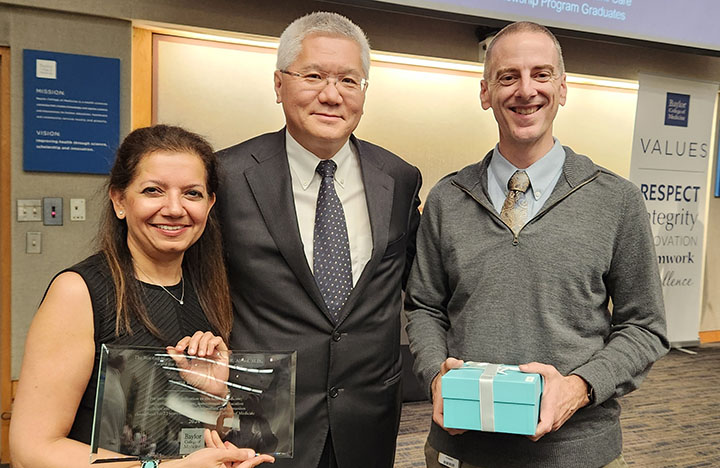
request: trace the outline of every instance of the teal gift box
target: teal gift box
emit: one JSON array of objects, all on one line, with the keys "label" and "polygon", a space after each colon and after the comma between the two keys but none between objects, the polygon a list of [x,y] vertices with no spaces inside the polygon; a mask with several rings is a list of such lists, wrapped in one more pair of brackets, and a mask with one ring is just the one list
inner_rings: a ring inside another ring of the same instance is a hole
[{"label": "teal gift box", "polygon": [[522,373],[517,366],[467,362],[463,367],[450,370],[441,379],[444,410],[444,427],[451,428],[529,435],[535,434],[539,413],[543,384],[541,375],[534,373]]}]

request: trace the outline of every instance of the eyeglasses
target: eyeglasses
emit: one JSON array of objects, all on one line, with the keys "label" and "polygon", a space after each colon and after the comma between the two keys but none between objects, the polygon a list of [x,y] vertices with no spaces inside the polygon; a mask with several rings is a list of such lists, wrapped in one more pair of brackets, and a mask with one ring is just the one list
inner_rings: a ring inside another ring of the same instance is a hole
[{"label": "eyeglasses", "polygon": [[305,73],[300,73],[287,70],[279,70],[281,73],[298,78],[302,81],[307,88],[319,91],[324,88],[329,84],[333,84],[339,92],[356,93],[364,91],[367,87],[369,82],[367,79],[358,77],[354,75],[332,75],[316,71],[309,71]]}]

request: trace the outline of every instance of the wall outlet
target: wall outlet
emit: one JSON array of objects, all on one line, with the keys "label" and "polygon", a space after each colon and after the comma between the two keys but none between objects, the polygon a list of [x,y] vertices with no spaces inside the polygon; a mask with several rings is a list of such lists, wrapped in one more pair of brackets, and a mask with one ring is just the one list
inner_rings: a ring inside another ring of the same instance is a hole
[{"label": "wall outlet", "polygon": [[70,199],[70,221],[86,221],[86,199]]}]

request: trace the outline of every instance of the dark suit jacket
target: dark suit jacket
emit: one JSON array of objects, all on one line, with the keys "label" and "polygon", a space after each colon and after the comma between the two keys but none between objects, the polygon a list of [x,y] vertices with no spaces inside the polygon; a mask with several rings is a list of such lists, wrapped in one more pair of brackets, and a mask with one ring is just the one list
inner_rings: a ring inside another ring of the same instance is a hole
[{"label": "dark suit jacket", "polygon": [[276,133],[265,134],[219,152],[222,176],[217,207],[222,225],[232,298],[236,312],[230,348],[254,350],[297,350],[295,457],[291,460],[278,459],[274,466],[307,468],[316,467],[330,429],[339,467],[392,467],[401,406],[400,316],[402,308],[401,293],[414,256],[421,178],[419,171],[395,155],[373,144],[350,137],[358,151],[373,237],[372,255],[342,311],[338,323],[333,323],[307,262],[299,233],[283,130]]}]

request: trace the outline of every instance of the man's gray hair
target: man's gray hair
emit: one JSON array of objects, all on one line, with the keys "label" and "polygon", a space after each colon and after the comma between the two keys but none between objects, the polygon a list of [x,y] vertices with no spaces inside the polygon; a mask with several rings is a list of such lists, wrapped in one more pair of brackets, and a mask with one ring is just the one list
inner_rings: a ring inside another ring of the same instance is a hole
[{"label": "man's gray hair", "polygon": [[565,69],[561,46],[555,35],[546,27],[536,23],[530,22],[516,22],[508,25],[498,32],[491,41],[486,51],[485,56],[483,77],[487,82],[495,78],[492,75],[492,53],[495,43],[504,36],[523,32],[540,33],[545,35],[551,39],[555,47],[558,58],[558,74],[561,75],[565,73]]},{"label": "man's gray hair", "polygon": [[298,57],[302,48],[302,41],[309,35],[315,34],[329,36],[340,36],[352,40],[360,46],[363,71],[365,78],[369,78],[370,58],[370,48],[368,40],[362,29],[347,18],[334,12],[314,12],[294,20],[284,31],[281,36],[278,49],[276,66],[278,70],[286,70]]}]

